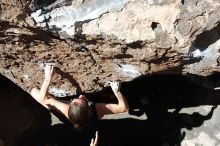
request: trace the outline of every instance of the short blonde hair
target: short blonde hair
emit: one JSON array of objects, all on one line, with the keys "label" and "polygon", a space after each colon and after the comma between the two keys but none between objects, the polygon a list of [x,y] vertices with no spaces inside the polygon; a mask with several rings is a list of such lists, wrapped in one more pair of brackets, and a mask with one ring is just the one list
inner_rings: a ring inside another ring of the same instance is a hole
[{"label": "short blonde hair", "polygon": [[73,103],[70,103],[68,111],[68,116],[71,122],[72,123],[73,123],[75,128],[77,129],[81,129],[84,125],[85,127],[85,125],[89,118],[90,114],[89,106],[85,104],[80,104],[75,102],[71,102]]}]

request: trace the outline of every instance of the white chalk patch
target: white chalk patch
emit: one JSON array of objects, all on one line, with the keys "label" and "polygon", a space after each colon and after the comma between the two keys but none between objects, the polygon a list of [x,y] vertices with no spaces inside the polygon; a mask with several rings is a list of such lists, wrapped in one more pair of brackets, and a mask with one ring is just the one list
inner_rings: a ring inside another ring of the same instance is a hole
[{"label": "white chalk patch", "polygon": [[56,67],[57,64],[56,63],[52,63],[40,62],[39,65],[40,68],[43,69],[48,65]]},{"label": "white chalk patch", "polygon": [[194,56],[192,57],[203,57],[203,60],[209,61],[210,59],[210,63],[209,66],[210,65],[214,64],[212,63],[211,62],[216,62],[217,58],[218,60],[219,55],[220,39],[218,40],[214,43],[209,46],[203,51],[199,51],[201,50],[197,49],[194,51],[190,53]]},{"label": "white chalk patch", "polygon": [[119,71],[125,76],[128,76],[133,78],[137,77],[141,75],[141,72],[138,71],[135,66],[131,65],[121,64],[118,65],[119,69],[118,67]]},{"label": "white chalk patch", "polygon": [[41,10],[37,10],[37,11],[31,14],[31,15],[37,23],[40,23],[44,21],[44,16],[40,14],[43,12]]},{"label": "white chalk patch", "polygon": [[29,79],[29,76],[27,75],[23,75],[24,78]]},{"label": "white chalk patch", "polygon": [[168,109],[168,112],[173,112],[177,109]]},{"label": "white chalk patch", "polygon": [[220,89],[220,87],[216,87],[213,89],[218,90]]},{"label": "white chalk patch", "polygon": [[196,50],[192,52],[193,57],[202,57],[203,56],[202,52],[198,49],[196,49]]},{"label": "white chalk patch", "polygon": [[56,97],[61,97],[70,96],[71,94],[72,93],[63,89],[60,89],[56,87],[49,87],[48,93],[54,95]]}]

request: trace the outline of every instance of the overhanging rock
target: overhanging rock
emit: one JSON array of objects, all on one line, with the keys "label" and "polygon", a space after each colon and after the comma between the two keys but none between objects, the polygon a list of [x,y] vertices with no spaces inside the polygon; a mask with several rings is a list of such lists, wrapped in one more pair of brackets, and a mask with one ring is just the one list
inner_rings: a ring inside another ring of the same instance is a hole
[{"label": "overhanging rock", "polygon": [[[47,63],[53,63],[58,69],[53,82],[50,91],[59,96],[78,94],[82,92],[92,92],[102,90],[108,80],[118,80],[129,81],[141,75],[150,74],[158,72],[193,73],[204,75],[212,74],[215,71],[219,71],[219,56],[218,52],[219,48],[219,39],[220,5],[218,0],[190,1],[181,1],[167,0],[163,1],[151,0],[122,0],[118,1],[94,0],[79,0],[75,1],[67,0],[60,0],[43,2],[36,0],[30,1],[4,1],[1,6],[0,47],[1,60],[0,65],[0,73],[6,76],[27,91],[36,86],[40,87],[43,79],[43,66]],[[208,31],[212,31],[206,37],[212,40],[206,43],[206,48],[200,48],[203,41],[198,41],[203,34]],[[19,9],[19,13],[11,10],[8,6],[14,6]],[[213,57],[202,57],[204,56],[215,56]]]}]

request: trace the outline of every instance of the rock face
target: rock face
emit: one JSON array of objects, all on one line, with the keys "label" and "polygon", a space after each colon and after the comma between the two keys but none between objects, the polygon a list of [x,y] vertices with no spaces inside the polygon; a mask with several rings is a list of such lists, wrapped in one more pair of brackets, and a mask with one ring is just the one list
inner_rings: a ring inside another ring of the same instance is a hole
[{"label": "rock face", "polygon": [[196,0],[190,1],[186,0],[182,1],[170,0],[124,0],[116,1],[98,0],[79,0],[75,1],[67,0],[60,0],[43,2],[38,0],[26,1],[1,1],[0,42],[0,52],[1,56],[0,69],[0,73],[9,78],[25,90],[29,92],[32,87],[37,86],[39,87],[43,79],[43,68],[46,63],[54,64],[58,68],[56,76],[51,87],[50,92],[62,96],[76,94],[83,92],[92,92],[102,90],[108,80],[116,80],[129,81],[141,75],[150,74],[159,72],[180,73],[192,73],[202,75],[208,75],[219,70],[219,50],[220,46],[219,42],[220,30],[220,4],[218,0],[210,0],[200,1]]},{"label": "rock face", "polygon": [[29,92],[32,87],[37,86],[39,87],[43,78],[43,68],[46,63],[51,63],[58,67],[58,72],[51,88],[50,92],[62,96],[84,92],[92,92],[102,90],[108,80],[116,80],[129,81],[141,75],[149,74],[159,72],[193,73],[203,75],[207,75],[219,70],[218,62],[219,58],[219,39],[220,5],[218,0],[207,1],[199,1],[147,0],[122,0],[118,1],[94,0],[77,1],[65,0],[49,1],[34,0],[30,1],[1,1],[1,39],[0,43],[1,63],[0,62],[1,73],[11,79],[25,90]]},{"label": "rock face", "polygon": [[[41,134],[50,135],[46,131],[50,125],[49,113],[33,100],[26,92],[30,92],[31,88],[36,87],[40,87],[44,77],[43,69],[46,64],[53,64],[56,68],[56,73],[53,81],[48,92],[57,96],[76,95],[82,93],[96,95],[96,91],[101,91],[106,85],[107,81],[112,80],[130,81],[140,76],[159,73],[171,73],[186,74],[190,73],[204,76],[212,74],[220,71],[219,65],[220,35],[220,4],[219,0],[107,0],[49,0],[45,1],[39,0],[0,0],[0,7],[0,101],[0,113],[1,117],[0,124],[0,146],[6,145],[40,145],[43,137]],[[184,145],[203,144],[208,146],[207,142],[197,142],[201,139],[206,138],[213,145],[219,144],[219,131],[216,123],[219,123],[218,116],[214,116],[215,124],[210,124],[206,130],[206,122],[202,127],[206,131],[200,133],[197,141],[193,132],[186,135],[187,138],[181,143]],[[172,126],[179,123],[184,116],[189,125],[192,120],[189,117],[202,117],[203,121],[193,127],[201,126],[202,122],[209,119],[195,113],[190,116],[187,110],[185,114],[177,114],[179,121],[173,121],[172,114],[168,112],[167,116],[169,125],[181,135],[179,124],[176,129]],[[160,117],[165,119],[158,120],[156,113],[149,115],[155,117],[155,121],[143,121],[142,128],[140,125],[139,129],[150,128],[154,132],[149,132],[148,136],[154,133],[161,133],[161,126],[168,126],[164,123],[167,119],[162,116]],[[180,140],[182,136],[176,137],[175,132],[166,131],[164,136],[170,135],[171,139]],[[215,138],[211,139],[207,134],[210,128],[214,129],[217,127]],[[141,121],[135,121],[130,123],[125,129],[134,125],[139,125]],[[109,138],[109,132],[107,129],[106,137],[101,137],[108,142]],[[142,88],[145,92],[145,86],[141,86],[150,83],[140,83],[141,87],[137,91]],[[65,142],[67,140],[64,129],[64,134],[61,140]],[[58,131],[54,139],[59,141],[60,136]],[[4,77],[8,78],[22,88],[16,86]],[[172,101],[165,102],[163,97],[160,103],[172,103]],[[122,128],[120,122],[114,121],[118,123],[118,128]],[[156,123],[157,127],[152,127],[152,123]],[[141,103],[148,104],[146,99]],[[110,129],[114,131],[116,124],[113,123],[114,128]],[[133,131],[137,131],[138,127],[134,127]],[[68,140],[72,142],[72,134]],[[202,106],[199,110],[206,110]],[[164,138],[160,134],[157,138]],[[202,104],[197,104],[193,106],[199,106]],[[207,112],[203,112],[200,114],[207,114]],[[133,91],[133,87],[131,89],[127,91]],[[125,136],[125,140],[130,139]],[[90,139],[86,139],[88,144]],[[108,121],[106,126],[101,127],[108,127]],[[189,87],[177,82],[183,86]],[[174,85],[171,89],[173,92]],[[124,82],[130,84],[132,82]],[[62,143],[59,145],[66,145]]]}]

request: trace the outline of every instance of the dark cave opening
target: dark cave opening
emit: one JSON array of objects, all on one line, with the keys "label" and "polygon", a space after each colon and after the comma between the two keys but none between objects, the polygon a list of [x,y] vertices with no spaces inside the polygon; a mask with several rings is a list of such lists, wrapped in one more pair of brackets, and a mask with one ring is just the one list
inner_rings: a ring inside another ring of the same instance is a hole
[{"label": "dark cave opening", "polygon": [[160,23],[155,22],[152,22],[151,27],[153,30],[158,27],[156,26]]},{"label": "dark cave opening", "polygon": [[160,23],[156,22],[152,22],[151,27],[154,32],[158,33],[162,31],[162,27]]}]

